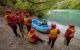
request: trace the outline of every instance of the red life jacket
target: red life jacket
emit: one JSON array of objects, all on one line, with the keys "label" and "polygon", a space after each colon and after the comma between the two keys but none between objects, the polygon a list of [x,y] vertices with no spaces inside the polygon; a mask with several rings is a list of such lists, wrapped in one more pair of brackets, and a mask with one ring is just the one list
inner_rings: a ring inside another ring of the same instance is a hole
[{"label": "red life jacket", "polygon": [[12,15],[8,15],[7,18],[8,24],[9,26],[13,26],[17,24],[17,18],[16,17]]},{"label": "red life jacket", "polygon": [[28,35],[28,41],[33,42],[35,42],[38,38],[38,36],[35,36],[37,35],[29,32]]},{"label": "red life jacket", "polygon": [[32,21],[29,17],[28,19],[25,20],[25,25],[27,26],[31,25]]},{"label": "red life jacket", "polygon": [[22,15],[20,15],[20,20],[24,20],[24,16]]},{"label": "red life jacket", "polygon": [[68,28],[65,34],[65,37],[69,38],[67,37],[73,37],[75,32],[75,29],[72,29]]},{"label": "red life jacket", "polygon": [[17,21],[17,23],[19,23],[19,19],[20,20],[18,15],[16,15]]},{"label": "red life jacket", "polygon": [[49,38],[52,39],[56,39],[57,37],[58,32],[57,34],[58,30],[56,29],[51,29],[49,34]]},{"label": "red life jacket", "polygon": [[20,15],[15,16],[17,17],[17,22],[24,21],[24,16]]}]

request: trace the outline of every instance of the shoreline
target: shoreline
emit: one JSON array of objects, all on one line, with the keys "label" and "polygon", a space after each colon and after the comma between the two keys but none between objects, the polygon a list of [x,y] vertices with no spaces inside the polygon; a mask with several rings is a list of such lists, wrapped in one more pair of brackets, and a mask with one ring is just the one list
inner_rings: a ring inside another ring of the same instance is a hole
[{"label": "shoreline", "polygon": [[[57,24],[57,28],[61,30],[61,33],[63,33],[63,35],[68,27],[67,25],[62,25],[56,22],[48,21],[48,24],[54,23]],[[80,31],[80,28],[78,27],[76,27],[75,37],[73,37],[80,40],[80,35],[79,37],[80,33],[79,35]]]}]

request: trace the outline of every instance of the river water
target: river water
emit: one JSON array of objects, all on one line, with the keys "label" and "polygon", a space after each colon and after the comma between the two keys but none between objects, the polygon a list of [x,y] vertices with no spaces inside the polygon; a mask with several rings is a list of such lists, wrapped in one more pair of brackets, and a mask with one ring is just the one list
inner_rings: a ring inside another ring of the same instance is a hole
[{"label": "river water", "polygon": [[73,24],[77,27],[76,28],[75,38],[80,39],[80,10],[51,10],[53,11],[49,11],[47,14],[46,16],[45,14],[45,20],[46,18],[49,22],[50,23],[56,23],[57,24],[59,29],[60,29],[62,33],[66,33],[65,32],[68,27],[68,25],[72,23]]}]

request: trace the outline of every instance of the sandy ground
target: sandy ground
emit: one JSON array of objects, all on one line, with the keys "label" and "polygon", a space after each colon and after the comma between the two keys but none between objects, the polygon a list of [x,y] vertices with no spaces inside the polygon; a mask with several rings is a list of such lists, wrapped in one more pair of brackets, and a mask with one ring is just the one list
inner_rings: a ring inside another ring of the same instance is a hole
[{"label": "sandy ground", "polygon": [[[80,41],[74,38],[74,40],[73,38],[69,46],[64,45],[63,41],[64,37],[62,33],[61,33],[55,43],[54,48],[51,49],[49,45],[47,44],[48,38],[47,34],[45,35],[46,34],[42,34],[36,31],[35,33],[41,38],[47,42],[44,43],[32,44],[27,41],[27,39],[22,40],[24,39],[17,37],[15,37],[14,33],[13,33],[11,28],[8,26],[3,18],[0,18],[0,50],[80,50]],[[27,36],[27,32],[25,28],[25,33],[24,34],[26,39]],[[19,29],[17,29],[18,33],[21,34],[19,31]]]}]

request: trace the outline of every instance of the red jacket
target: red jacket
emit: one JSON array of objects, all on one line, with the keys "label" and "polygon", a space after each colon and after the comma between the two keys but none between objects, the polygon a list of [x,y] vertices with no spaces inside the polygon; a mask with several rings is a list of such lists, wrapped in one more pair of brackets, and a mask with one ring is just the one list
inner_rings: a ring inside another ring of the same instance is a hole
[{"label": "red jacket", "polygon": [[28,26],[32,24],[32,19],[29,18],[26,22],[25,25]]},{"label": "red jacket", "polygon": [[17,18],[16,17],[12,15],[8,15],[7,18],[8,24],[9,26],[13,26],[17,24]]},{"label": "red jacket", "polygon": [[35,34],[32,35],[32,39],[38,40],[36,39],[40,38]]},{"label": "red jacket", "polygon": [[[50,31],[54,28],[52,28],[48,30],[49,36],[49,38],[52,39],[56,39],[57,37],[57,35],[53,38],[53,37],[50,36],[51,34],[51,32]],[[57,34],[59,34],[60,34],[60,30],[58,28],[57,30]],[[55,27],[55,29],[56,29],[56,28]]]},{"label": "red jacket", "polygon": [[[57,34],[60,34],[60,30],[58,28],[57,30]],[[50,33],[50,30],[53,30],[51,29],[48,29],[48,33]]]},{"label": "red jacket", "polygon": [[24,20],[24,16],[22,15],[20,15],[20,20]]},{"label": "red jacket", "polygon": [[[73,32],[69,29],[71,28],[68,28],[65,33],[65,37],[68,37],[66,38],[70,37],[70,36],[72,33]],[[74,33],[75,31],[75,29],[73,29]]]},{"label": "red jacket", "polygon": [[16,16],[17,18],[17,22],[19,22],[24,20],[24,16],[22,15],[18,15]]}]

